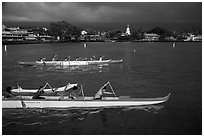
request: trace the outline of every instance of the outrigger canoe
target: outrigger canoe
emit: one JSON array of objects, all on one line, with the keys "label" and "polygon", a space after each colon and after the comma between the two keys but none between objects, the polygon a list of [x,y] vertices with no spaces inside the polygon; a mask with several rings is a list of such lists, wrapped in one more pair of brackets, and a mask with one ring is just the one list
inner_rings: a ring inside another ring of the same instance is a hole
[{"label": "outrigger canoe", "polygon": [[114,60],[108,59],[110,60],[96,60],[80,61],[40,61],[26,62],[18,61],[18,62],[20,65],[29,66],[41,65],[46,66],[54,66],[52,65],[59,66],[74,66],[89,65],[93,65],[108,64],[122,63],[123,62],[122,58],[121,60]]},{"label": "outrigger canoe", "polygon": [[170,95],[171,94],[167,95],[167,96],[159,98],[135,98],[115,97],[105,97],[100,100],[94,100],[94,98],[92,97],[85,97],[77,98],[73,100],[66,99],[62,100],[60,100],[60,97],[54,96],[46,96],[48,97],[43,96],[47,99],[36,100],[30,99],[32,98],[27,96],[21,97],[24,99],[20,100],[3,100],[2,104],[2,108],[81,108],[100,107],[116,107],[135,106],[150,105],[159,104],[165,102],[169,99]]},{"label": "outrigger canoe", "polygon": [[32,99],[32,96],[19,96],[19,98],[13,99],[3,99],[2,104],[2,108],[88,108],[107,107],[118,107],[137,106],[150,105],[159,104],[165,102],[169,99],[170,95],[169,93],[166,97],[150,98],[132,98],[128,96],[116,96],[110,84],[110,82],[108,82],[102,87],[100,89],[97,93],[103,88],[109,84],[112,90],[113,97],[103,97],[99,99],[97,99],[94,97],[88,97],[84,96],[83,87],[81,91],[82,95],[83,96],[79,96],[74,99],[71,99],[67,96],[45,96],[44,95],[45,99]]}]

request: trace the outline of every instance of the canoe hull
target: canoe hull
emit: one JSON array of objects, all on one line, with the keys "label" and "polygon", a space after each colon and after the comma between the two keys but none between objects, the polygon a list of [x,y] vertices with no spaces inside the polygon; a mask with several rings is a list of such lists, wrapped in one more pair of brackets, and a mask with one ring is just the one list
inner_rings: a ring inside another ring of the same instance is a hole
[{"label": "canoe hull", "polygon": [[26,66],[37,66],[35,65],[44,66],[83,66],[88,65],[107,64],[122,63],[123,60],[104,60],[100,61],[98,60],[94,60],[92,61],[43,61],[27,62],[19,62],[21,61],[17,62],[21,65]]},{"label": "canoe hull", "polygon": [[79,100],[63,100],[49,99],[43,100],[29,100],[31,99],[23,100],[3,100],[2,103],[2,108],[88,108],[95,107],[93,108],[100,107],[118,107],[135,106],[150,105],[159,104],[165,102],[169,99],[170,93],[168,96],[160,98],[152,98],[140,99],[142,98],[137,99],[131,98],[127,100],[118,98],[113,98],[109,100],[108,98],[100,100],[92,100],[94,99],[86,100],[81,99]]},{"label": "canoe hull", "polygon": [[111,64],[122,63],[123,62],[122,58],[121,60],[110,60],[109,63]]},{"label": "canoe hull", "polygon": [[[132,106],[150,105],[162,103],[165,101],[41,101],[43,100],[36,101],[32,100],[34,101],[22,101],[25,103],[25,107],[28,108],[73,108],[71,107],[77,108],[77,107],[81,108],[86,107],[84,108],[95,107],[115,107]],[[17,101],[3,101],[2,104],[2,108],[23,108],[22,102],[19,100]]]},{"label": "canoe hull", "polygon": [[25,66],[35,66],[36,64],[36,62],[24,62],[18,61],[19,64]]}]

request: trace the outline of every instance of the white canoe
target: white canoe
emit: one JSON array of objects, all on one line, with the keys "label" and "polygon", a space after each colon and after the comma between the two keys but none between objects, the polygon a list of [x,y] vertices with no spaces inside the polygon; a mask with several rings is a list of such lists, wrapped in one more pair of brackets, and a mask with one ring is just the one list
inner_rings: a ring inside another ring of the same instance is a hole
[{"label": "white canoe", "polygon": [[[47,93],[60,92],[64,92],[62,91],[68,90],[74,87],[75,86],[79,85],[77,84],[70,84],[70,82],[67,86],[59,87],[60,88],[56,88],[50,89],[52,88],[46,89],[44,89],[44,92]],[[16,89],[12,89],[12,92],[23,93],[35,93],[39,90],[37,89],[23,89],[20,87]]]},{"label": "white canoe", "polygon": [[42,61],[26,62],[18,61],[18,62],[20,65],[29,66],[42,65],[47,66],[45,65],[50,66],[54,65],[61,66],[76,66],[91,65],[104,64],[108,64],[121,63],[124,61],[122,60],[114,60],[108,59],[110,60],[105,60],[99,61],[101,60],[96,60],[90,61],[92,60],[84,61]]},{"label": "white canoe", "polygon": [[73,100],[65,99],[67,98],[62,99],[61,100],[59,96],[45,96],[44,95],[45,99],[30,99],[33,97],[29,96],[22,96],[21,99],[11,99],[13,100],[8,99],[4,99],[2,102],[2,108],[81,108],[100,107],[116,107],[135,106],[148,105],[159,104],[165,102],[169,99],[170,95],[169,93],[168,95],[164,97],[154,98],[136,98],[122,97],[124,96],[118,97],[104,97],[100,100],[94,100],[93,97],[79,97]]}]

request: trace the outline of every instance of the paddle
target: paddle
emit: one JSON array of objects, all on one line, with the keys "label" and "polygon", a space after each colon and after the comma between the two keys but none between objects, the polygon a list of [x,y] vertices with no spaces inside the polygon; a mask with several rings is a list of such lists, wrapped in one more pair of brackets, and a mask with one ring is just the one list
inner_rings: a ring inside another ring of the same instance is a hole
[{"label": "paddle", "polygon": [[71,84],[69,83],[65,86],[64,90],[60,95],[59,101],[60,100],[64,99],[64,94],[66,91],[67,86]]},{"label": "paddle", "polygon": [[[21,104],[24,110],[25,108],[26,110],[26,105],[22,98],[21,94],[18,95],[20,95],[21,100]],[[20,87],[18,83],[17,82],[17,86],[19,90],[19,92],[20,94]]]}]

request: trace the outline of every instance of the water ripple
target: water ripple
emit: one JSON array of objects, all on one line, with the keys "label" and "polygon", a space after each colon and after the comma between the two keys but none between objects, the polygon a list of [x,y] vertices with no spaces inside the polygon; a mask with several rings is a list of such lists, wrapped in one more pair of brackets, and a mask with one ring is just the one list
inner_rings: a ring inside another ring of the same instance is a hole
[{"label": "water ripple", "polygon": [[138,110],[144,110],[144,111],[157,114],[159,110],[160,110],[165,106],[161,105],[151,105],[147,106],[137,106],[124,108],[123,111]]}]

